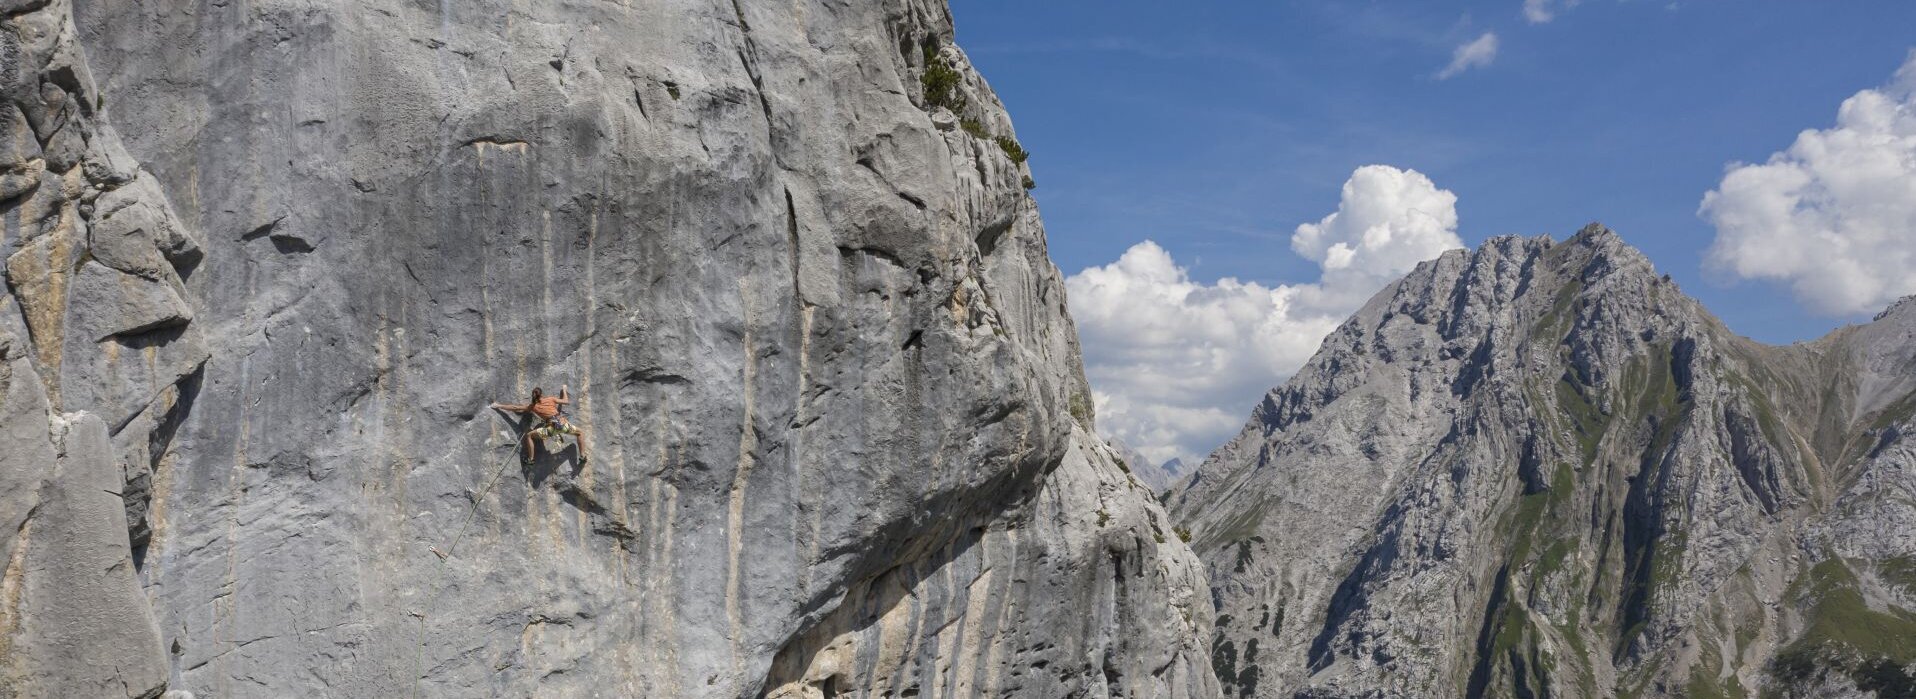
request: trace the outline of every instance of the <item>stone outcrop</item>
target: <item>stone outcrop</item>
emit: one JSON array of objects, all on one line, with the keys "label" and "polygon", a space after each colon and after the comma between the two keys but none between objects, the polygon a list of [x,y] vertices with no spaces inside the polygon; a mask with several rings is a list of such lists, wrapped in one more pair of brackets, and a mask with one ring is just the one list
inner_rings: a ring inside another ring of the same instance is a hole
[{"label": "stone outcrop", "polygon": [[[1009,118],[957,46],[942,1],[363,4],[302,0],[232,3],[0,2],[0,213],[5,223],[3,466],[0,684],[19,696],[305,696],[1213,696],[1205,575],[1154,501],[1095,436],[1075,339]],[[484,406],[569,384],[593,459],[558,441],[522,465],[517,436],[528,424]]]},{"label": "stone outcrop", "polygon": [[103,115],[103,102],[64,2],[0,2],[0,256],[5,262],[6,288],[0,300],[0,521],[0,697],[154,697],[165,690],[168,675],[160,631],[136,570],[151,533],[147,513],[152,475],[169,446],[182,394],[190,392],[209,353],[193,321],[194,303],[185,282],[202,256],[201,243],[180,224],[152,174],[140,169]]},{"label": "stone outcrop", "polygon": [[1329,338],[1307,366],[1263,401],[1244,430],[1166,499],[1207,563],[1220,607],[1212,661],[1228,695],[1252,697],[1515,696],[1907,696],[1916,686],[1916,446],[1916,301],[1906,300],[1868,325],[1844,328],[1814,342],[1773,348],[1736,336],[1607,229],[1593,225],[1565,242],[1508,236],[1428,262],[1380,293]]}]

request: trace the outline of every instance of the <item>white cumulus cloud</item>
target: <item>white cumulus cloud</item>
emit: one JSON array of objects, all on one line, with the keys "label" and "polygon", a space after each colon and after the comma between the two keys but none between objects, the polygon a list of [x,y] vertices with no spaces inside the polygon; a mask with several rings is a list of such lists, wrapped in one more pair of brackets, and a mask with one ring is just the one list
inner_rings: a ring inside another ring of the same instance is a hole
[{"label": "white cumulus cloud", "polygon": [[1451,60],[1436,76],[1439,80],[1446,80],[1470,69],[1488,66],[1494,61],[1498,50],[1498,38],[1494,32],[1486,32],[1475,39],[1459,46],[1454,50]]},{"label": "white cumulus cloud", "polygon": [[1763,164],[1731,164],[1717,188],[1704,196],[1699,212],[1718,231],[1707,257],[1708,265],[1737,277],[1787,283],[1799,300],[1824,313],[1847,314],[1877,310],[1897,298],[1916,292],[1916,50],[1885,87],[1858,92],[1841,103],[1833,128],[1804,130],[1787,150],[1775,153]]},{"label": "white cumulus cloud", "polygon": [[1136,244],[1111,264],[1088,268],[1066,279],[1070,305],[1079,330],[1101,431],[1121,439],[1152,460],[1200,459],[1242,427],[1249,411],[1265,392],[1284,381],[1316,351],[1323,338],[1375,292],[1422,261],[1462,244],[1457,235],[1456,196],[1417,171],[1372,164],[1356,170],[1344,185],[1337,212],[1297,227],[1290,245],[1296,253],[1319,264],[1321,276],[1315,282],[1270,285],[1224,277],[1211,285],[1197,281],[1162,247],[1150,240]]}]

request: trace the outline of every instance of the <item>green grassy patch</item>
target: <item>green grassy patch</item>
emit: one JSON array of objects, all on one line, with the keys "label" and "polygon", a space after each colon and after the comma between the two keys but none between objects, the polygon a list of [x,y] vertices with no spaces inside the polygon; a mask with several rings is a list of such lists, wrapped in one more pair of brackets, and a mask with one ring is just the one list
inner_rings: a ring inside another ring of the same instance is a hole
[{"label": "green grassy patch", "polygon": [[990,135],[981,122],[968,117],[961,119],[960,124],[961,128],[968,134],[979,139],[990,139]]},{"label": "green grassy patch", "polygon": [[1068,403],[1068,412],[1078,423],[1089,430],[1093,425],[1094,416],[1091,399],[1085,394],[1081,392],[1073,392],[1070,397]]},{"label": "green grassy patch", "polygon": [[1916,594],[1916,556],[1905,555],[1886,559],[1880,562],[1877,569],[1878,574],[1887,584],[1898,589],[1907,594]]},{"label": "green grassy patch", "polygon": [[1746,699],[1749,695],[1734,675],[1725,682],[1719,682],[1715,676],[1698,671],[1693,673],[1685,687],[1684,695],[1690,699]]},{"label": "green grassy patch", "polygon": [[1566,372],[1557,383],[1555,388],[1558,407],[1569,418],[1572,431],[1577,440],[1578,451],[1586,465],[1595,459],[1597,448],[1608,422],[1608,417],[1602,414],[1595,404],[1587,398]]},{"label": "green grassy patch", "polygon": [[1559,342],[1569,331],[1576,315],[1575,306],[1577,298],[1583,288],[1581,280],[1573,278],[1561,286],[1553,299],[1552,307],[1533,324],[1530,335],[1533,340],[1542,341]]},{"label": "green grassy patch", "polygon": [[1268,505],[1261,502],[1257,507],[1245,508],[1221,526],[1211,530],[1216,533],[1207,536],[1208,542],[1227,542],[1246,539],[1255,539],[1266,513]]},{"label": "green grassy patch", "polygon": [[1552,542],[1537,559],[1533,569],[1533,579],[1541,582],[1549,576],[1562,570],[1567,559],[1574,546],[1574,542],[1568,539],[1559,539]]},{"label": "green grassy patch", "polygon": [[1787,685],[1800,683],[1814,678],[1820,671],[1833,670],[1845,673],[1860,686],[1865,682],[1891,692],[1916,691],[1916,683],[1899,669],[1916,659],[1916,615],[1897,607],[1883,612],[1870,608],[1862,595],[1856,574],[1839,559],[1829,559],[1817,564],[1791,585],[1790,593],[1811,606],[1807,626],[1796,640],[1778,652],[1769,672]]},{"label": "green grassy patch", "polygon": [[1791,647],[1840,645],[1868,655],[1886,657],[1899,662],[1916,661],[1916,616],[1899,608],[1886,613],[1870,609],[1861,594],[1855,574],[1837,558],[1817,563],[1806,575],[1804,594],[1814,602],[1810,625]]}]

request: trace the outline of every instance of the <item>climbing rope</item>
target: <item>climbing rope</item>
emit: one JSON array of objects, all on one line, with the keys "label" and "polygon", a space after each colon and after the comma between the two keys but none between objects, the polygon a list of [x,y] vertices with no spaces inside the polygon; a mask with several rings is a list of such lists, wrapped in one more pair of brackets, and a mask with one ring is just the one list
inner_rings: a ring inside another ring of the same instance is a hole
[{"label": "climbing rope", "polygon": [[[427,612],[411,611],[407,613],[419,622],[419,634],[415,661],[414,696],[424,696],[420,682],[424,679],[427,625],[428,616],[435,613],[440,589],[444,582],[450,557],[476,517],[478,506],[502,477],[515,458],[507,458],[483,487],[471,499],[467,516],[444,551],[432,544],[427,548],[441,560],[442,566],[434,577],[433,589],[425,603],[427,607]],[[515,450],[521,447],[515,445]]]},{"label": "climbing rope", "polygon": [[449,559],[476,515],[478,506],[489,493],[492,488],[503,475],[511,464],[511,458],[503,463],[484,487],[471,498],[468,514],[452,540],[447,546],[447,551],[441,551],[437,546],[428,546],[430,550],[440,558],[443,563]]}]

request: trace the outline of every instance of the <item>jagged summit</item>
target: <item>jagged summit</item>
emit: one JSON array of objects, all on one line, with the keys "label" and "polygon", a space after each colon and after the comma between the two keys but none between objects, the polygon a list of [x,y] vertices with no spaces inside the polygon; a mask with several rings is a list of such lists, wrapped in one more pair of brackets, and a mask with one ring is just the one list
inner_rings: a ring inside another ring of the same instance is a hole
[{"label": "jagged summit", "polygon": [[1872,321],[1882,321],[1894,316],[1910,317],[1916,315],[1916,295],[1910,295],[1897,300],[1873,317]]},{"label": "jagged summit", "polygon": [[[1211,569],[1220,611],[1213,661],[1229,692],[1253,696],[1697,696],[1771,689],[1788,694],[1857,691],[1912,654],[1839,631],[1844,617],[1900,629],[1913,606],[1899,587],[1916,505],[1889,495],[1910,489],[1913,368],[1905,312],[1801,346],[1771,347],[1737,337],[1612,231],[1595,223],[1560,243],[1545,237],[1499,237],[1426,263],[1385,289],[1328,338],[1312,361],[1259,405],[1245,429],[1166,499]],[[1842,606],[1857,594],[1874,595],[1865,609]]]}]

